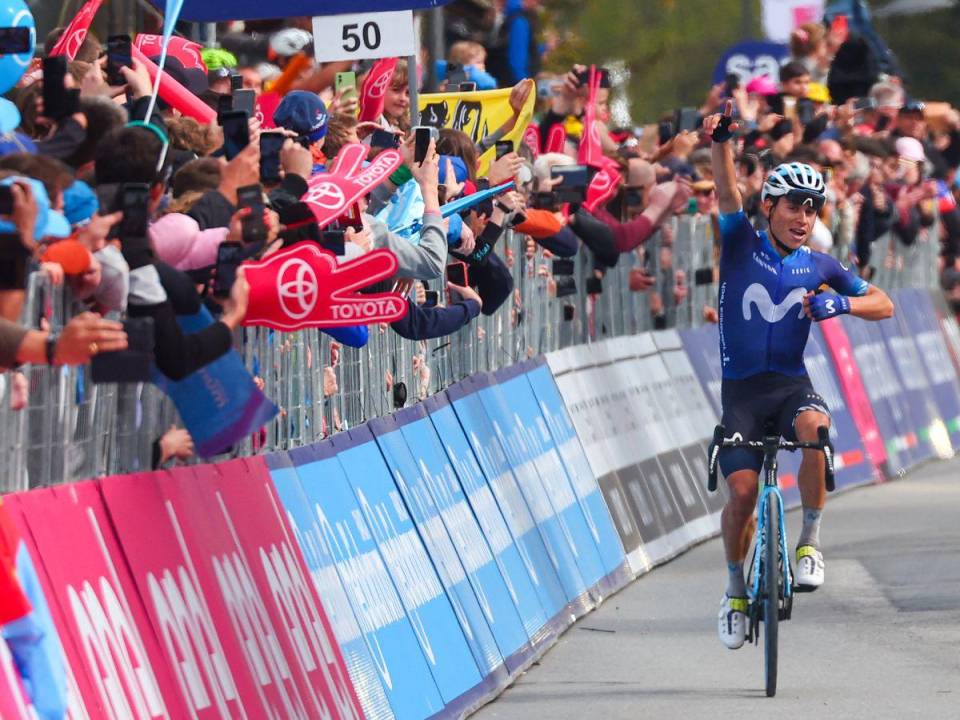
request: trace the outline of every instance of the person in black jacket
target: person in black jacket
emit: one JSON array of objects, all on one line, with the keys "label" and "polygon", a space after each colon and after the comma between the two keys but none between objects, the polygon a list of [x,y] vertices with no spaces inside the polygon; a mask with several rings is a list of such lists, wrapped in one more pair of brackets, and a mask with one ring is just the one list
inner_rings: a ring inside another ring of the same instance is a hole
[{"label": "person in black jacket", "polygon": [[423,340],[449,336],[470,323],[482,310],[482,300],[479,294],[471,288],[458,286],[448,282],[447,286],[452,302],[449,306],[424,307],[425,294],[422,283],[417,283],[417,297],[416,302],[408,298],[408,311],[405,317],[390,324],[392,329],[402,337],[411,340]]}]

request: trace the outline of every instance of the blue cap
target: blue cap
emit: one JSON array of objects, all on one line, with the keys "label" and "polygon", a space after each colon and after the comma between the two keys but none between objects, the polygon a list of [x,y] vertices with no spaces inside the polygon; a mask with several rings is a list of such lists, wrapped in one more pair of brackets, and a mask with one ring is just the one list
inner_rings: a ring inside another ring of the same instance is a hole
[{"label": "blue cap", "polygon": [[[44,186],[39,180],[17,176],[10,176],[0,180],[0,185],[9,186],[15,183],[25,183],[29,185],[38,208],[37,218],[34,236],[34,240],[38,242],[47,237],[64,238],[71,236],[71,227],[67,220],[62,214],[51,209],[49,199]],[[12,222],[5,220],[0,220],[0,232],[16,232],[16,227]]]},{"label": "blue cap", "polygon": [[328,116],[326,107],[322,100],[315,94],[307,91],[292,91],[285,96],[274,113],[274,123],[278,126],[292,131],[315,142],[325,137],[327,130]]},{"label": "blue cap", "polygon": [[457,183],[462,183],[469,179],[469,174],[465,163],[463,159],[457,156],[441,155],[439,159],[439,180],[440,184],[446,184],[447,160],[451,161],[453,166],[455,178]]},{"label": "blue cap", "polygon": [[70,224],[74,226],[88,222],[99,209],[99,201],[96,194],[89,185],[80,180],[76,180],[63,191],[64,207],[64,214]]}]

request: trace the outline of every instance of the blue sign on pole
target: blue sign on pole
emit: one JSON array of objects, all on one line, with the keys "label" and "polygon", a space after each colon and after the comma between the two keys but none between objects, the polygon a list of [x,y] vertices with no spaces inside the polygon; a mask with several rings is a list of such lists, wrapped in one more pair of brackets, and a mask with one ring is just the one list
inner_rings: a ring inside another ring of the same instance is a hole
[{"label": "blue sign on pole", "polygon": [[779,81],[779,66],[789,58],[789,50],[786,45],[774,42],[749,40],[732,45],[721,57],[714,71],[713,84],[723,82],[727,74],[737,74],[744,85],[755,77],[766,75],[775,82]]}]

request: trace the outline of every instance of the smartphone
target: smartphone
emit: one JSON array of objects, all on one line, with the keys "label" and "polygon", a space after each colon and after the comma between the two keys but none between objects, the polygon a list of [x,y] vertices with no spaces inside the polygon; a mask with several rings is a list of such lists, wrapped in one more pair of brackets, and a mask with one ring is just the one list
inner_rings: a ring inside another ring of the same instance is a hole
[{"label": "smartphone", "polygon": [[594,276],[592,276],[586,279],[585,289],[587,294],[594,295],[602,294],[602,283],[601,279]]},{"label": "smartphone", "polygon": [[132,67],[131,44],[131,39],[129,35],[113,35],[108,37],[107,46],[107,84],[113,86],[125,86],[128,82],[120,70],[124,67]]},{"label": "smartphone", "polygon": [[371,135],[371,147],[383,148],[390,149],[399,147],[400,143],[400,137],[398,134],[384,130],[376,130]]},{"label": "smartphone", "polygon": [[783,114],[786,119],[793,120],[796,118],[796,113],[797,99],[791,96],[783,96],[782,100],[783,108]]},{"label": "smartphone", "polygon": [[9,185],[2,185],[0,188],[0,215],[12,215],[13,209],[13,203],[12,190]]},{"label": "smartphone", "polygon": [[797,118],[801,125],[805,126],[810,124],[815,119],[815,107],[813,101],[807,98],[802,98],[797,100],[796,106]]},{"label": "smartphone", "polygon": [[454,63],[448,63],[446,76],[447,78],[447,87],[448,91],[452,91],[455,88],[459,88],[460,84],[469,80],[462,64]]},{"label": "smartphone", "polygon": [[439,132],[437,128],[428,126],[418,126],[414,128],[415,136],[415,146],[414,161],[421,164],[425,158],[431,139],[435,140],[439,138]]},{"label": "smartphone", "polygon": [[0,29],[0,55],[10,55],[31,53],[31,38],[30,29],[26,27],[4,27]]},{"label": "smartphone", "polygon": [[477,90],[477,82],[467,81],[469,82],[461,82],[459,85],[459,92],[472,92]]},{"label": "smartphone", "polygon": [[234,93],[239,90],[243,89],[243,76],[238,73],[234,73],[230,75],[230,82],[231,92]]},{"label": "smartphone", "polygon": [[251,89],[238,89],[233,92],[232,97],[232,107],[234,111],[241,111],[246,112],[249,117],[253,117],[255,113],[256,92]]},{"label": "smartphone", "polygon": [[689,107],[685,107],[675,110],[675,125],[677,133],[696,130],[699,124],[700,119],[699,114],[696,108]]},{"label": "smartphone", "polygon": [[876,109],[877,104],[874,98],[870,97],[864,97],[862,98],[857,98],[854,103],[854,111],[861,112]]},{"label": "smartphone", "polygon": [[561,258],[557,258],[552,260],[552,274],[555,276],[570,276],[574,274],[574,261],[571,259]]},{"label": "smartphone", "polygon": [[712,284],[714,275],[713,269],[709,267],[695,269],[694,280],[696,286],[708,285]]},{"label": "smartphone", "polygon": [[224,139],[224,154],[227,160],[231,160],[239,154],[249,143],[248,113],[241,111],[232,110],[221,115]]},{"label": "smartphone", "polygon": [[66,57],[61,55],[54,57],[47,57],[42,60],[44,116],[57,121],[69,114],[67,94],[65,84],[65,77],[67,72]]},{"label": "smartphone", "polygon": [[575,294],[577,290],[575,278],[571,275],[561,275],[555,277],[556,293],[557,299]]},{"label": "smartphone", "polygon": [[217,96],[217,114],[218,124],[223,125],[222,117],[233,110],[233,97],[229,94],[221,94]]},{"label": "smartphone", "polygon": [[663,121],[658,124],[658,145],[665,145],[674,135],[673,123],[667,121]]},{"label": "smartphone", "polygon": [[562,318],[564,322],[570,322],[574,320],[575,316],[575,307],[571,304],[567,304],[563,305]]},{"label": "smartphone", "polygon": [[439,302],[439,292],[434,290],[428,290],[424,292],[426,297],[423,307],[436,307]]},{"label": "smartphone", "polygon": [[552,178],[561,178],[561,183],[555,187],[559,203],[579,203],[583,201],[589,180],[587,165],[567,165],[552,168]]},{"label": "smartphone", "polygon": [[739,88],[740,82],[740,76],[735,73],[727,73],[725,77],[724,86],[724,94],[728,97],[732,96],[733,92]]},{"label": "smartphone", "polygon": [[357,87],[356,73],[354,71],[336,72],[335,79],[335,91],[342,94],[342,98],[356,98],[358,94]]},{"label": "smartphone", "polygon": [[579,88],[585,86],[589,83],[589,68],[582,71],[579,71],[576,75]]},{"label": "smartphone", "polygon": [[269,184],[279,183],[281,179],[280,170],[280,152],[286,139],[283,134],[275,132],[263,132],[260,136],[260,178],[262,182]]},{"label": "smartphone", "polygon": [[505,155],[514,152],[514,146],[512,141],[498,141],[495,145],[496,159],[500,159]]},{"label": "smartphone", "polygon": [[119,226],[119,231],[118,235],[121,242],[147,238],[149,187],[147,183],[126,183],[121,186],[119,195],[120,199],[120,208],[124,214]]},{"label": "smartphone", "polygon": [[551,212],[555,212],[559,209],[560,203],[557,193],[553,191],[537,191],[532,198],[532,208],[535,209],[547,210]]},{"label": "smartphone", "polygon": [[261,186],[259,184],[237,188],[237,209],[248,208],[252,210],[251,214],[243,218],[241,222],[242,234],[242,240],[244,244],[265,243],[267,236],[267,231],[263,216],[264,205]]},{"label": "smartphone", "polygon": [[456,286],[467,287],[469,283],[467,264],[463,262],[454,262],[446,265],[446,276],[448,281]]},{"label": "smartphone", "polygon": [[213,288],[213,297],[222,298],[229,297],[231,290],[236,279],[237,270],[243,259],[244,253],[243,243],[237,242],[223,242],[218,246],[216,266]]},{"label": "smartphone", "polygon": [[128,347],[124,350],[100,353],[91,358],[91,379],[93,383],[122,382],[145,382],[151,379],[154,360],[155,336],[153,317],[139,317],[123,320],[123,328],[127,336]]},{"label": "smartphone", "polygon": [[333,253],[334,255],[341,256],[345,255],[345,231],[341,228],[334,229],[326,228],[322,234],[321,246]]}]

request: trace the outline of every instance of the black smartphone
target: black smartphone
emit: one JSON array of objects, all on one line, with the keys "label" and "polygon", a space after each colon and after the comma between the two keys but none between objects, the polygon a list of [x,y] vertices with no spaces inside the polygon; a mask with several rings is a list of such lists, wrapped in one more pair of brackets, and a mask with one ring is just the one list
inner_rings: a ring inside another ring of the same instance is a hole
[{"label": "black smartphone", "polygon": [[2,185],[0,188],[0,215],[11,215],[13,210],[13,203],[12,188],[8,185]]},{"label": "black smartphone", "polygon": [[512,141],[498,141],[495,146],[496,159],[500,159],[505,155],[514,152],[514,146]]},{"label": "black smartphone", "polygon": [[584,70],[580,71],[576,74],[578,86],[582,87],[587,85],[589,81],[589,68]]},{"label": "black smartphone", "polygon": [[414,128],[415,134],[415,146],[414,161],[421,164],[425,158],[431,139],[438,140],[439,134],[437,128],[426,126],[418,126]]},{"label": "black smartphone", "polygon": [[139,317],[123,320],[123,328],[127,335],[128,347],[124,350],[100,353],[91,358],[91,379],[93,383],[122,382],[145,382],[151,379],[154,359],[155,337],[153,317]]},{"label": "black smartphone", "polygon": [[459,92],[472,92],[477,90],[477,83],[469,81],[459,83]]},{"label": "black smartphone", "polygon": [[561,275],[556,277],[555,276],[556,292],[556,297],[561,298],[575,294],[577,290],[575,278],[571,275]]},{"label": "black smartphone", "polygon": [[810,124],[815,119],[815,107],[813,101],[807,98],[802,98],[797,100],[796,104],[797,118],[801,125],[805,126]]},{"label": "black smartphone", "polygon": [[658,125],[658,145],[665,145],[674,135],[673,123],[667,121],[661,121]]},{"label": "black smartphone", "polygon": [[592,276],[586,279],[585,289],[588,294],[595,295],[602,294],[603,289],[601,279],[594,276]]},{"label": "black smartphone", "polygon": [[694,131],[698,127],[700,118],[697,108],[687,107],[676,110],[675,115],[675,120],[674,124],[678,133],[686,131]]},{"label": "black smartphone", "polygon": [[249,117],[255,116],[255,106],[256,94],[254,90],[250,89],[236,89],[232,95],[232,109],[235,111],[241,111],[246,112]]},{"label": "black smartphone", "polygon": [[547,210],[551,212],[556,212],[561,204],[556,192],[552,191],[539,191],[533,194],[531,208],[536,209]]},{"label": "black smartphone", "polygon": [[462,64],[454,63],[447,63],[447,91],[453,91],[459,87],[461,83],[469,81],[467,75]]},{"label": "black smartphone", "polygon": [[709,267],[695,269],[694,280],[696,286],[708,285],[712,284],[714,275],[713,269]]},{"label": "black smartphone", "polygon": [[453,284],[459,286],[464,287],[468,286],[469,277],[466,263],[462,262],[454,262],[446,265],[446,276],[448,281]]},{"label": "black smartphone", "polygon": [[224,138],[224,154],[227,160],[234,159],[249,143],[248,113],[241,111],[231,111],[221,115]]},{"label": "black smartphone", "polygon": [[119,206],[123,213],[123,217],[119,225],[118,237],[123,242],[146,239],[147,235],[149,191],[149,186],[145,183],[125,183],[120,187],[119,196]]},{"label": "black smartphone", "polygon": [[341,256],[345,255],[345,230],[341,228],[334,229],[326,228],[322,234],[321,246],[333,253],[334,255]]},{"label": "black smartphone", "polygon": [[237,193],[238,200],[237,205],[238,209],[250,208],[252,212],[241,220],[242,240],[244,244],[265,243],[267,236],[267,231],[263,216],[264,204],[261,185],[257,184],[238,188]]},{"label": "black smartphone", "polygon": [[579,203],[584,200],[589,178],[588,168],[584,165],[555,166],[552,170],[552,178],[561,178],[561,182],[557,185],[555,190],[560,203]]},{"label": "black smartphone", "polygon": [[370,147],[385,148],[389,149],[399,147],[400,143],[400,136],[393,132],[382,130],[376,130],[371,135]]},{"label": "black smartphone", "polygon": [[47,57],[42,60],[44,116],[54,120],[59,120],[70,114],[68,104],[67,91],[65,85],[65,79],[67,71],[66,56],[57,56],[55,57]]},{"label": "black smartphone", "polygon": [[665,314],[661,314],[654,317],[653,326],[654,330],[663,330],[667,329],[667,319]]},{"label": "black smartphone", "polygon": [[439,292],[432,290],[426,290],[425,293],[425,301],[423,305],[425,307],[436,307],[439,302]]},{"label": "black smartphone", "polygon": [[218,124],[222,125],[223,121],[222,117],[233,109],[233,99],[231,94],[219,94],[217,97],[217,114]]},{"label": "black smartphone", "polygon": [[863,111],[876,109],[877,105],[875,99],[870,97],[863,97],[855,100],[854,105],[854,110],[858,112],[863,112]]},{"label": "black smartphone", "polygon": [[231,92],[235,94],[239,90],[243,89],[243,76],[238,73],[233,73],[230,77]]},{"label": "black smartphone", "polygon": [[26,27],[4,27],[0,29],[0,55],[10,55],[30,53],[31,49],[31,38],[30,29]]},{"label": "black smartphone", "polygon": [[734,73],[727,73],[725,77],[724,86],[724,95],[728,97],[732,96],[733,92],[739,88],[740,82],[740,78],[738,74]]},{"label": "black smartphone", "polygon": [[126,79],[122,73],[120,68],[133,66],[132,60],[131,39],[129,35],[113,35],[108,38],[107,45],[107,84],[113,86],[123,86],[127,84]]},{"label": "black smartphone", "polygon": [[213,288],[213,297],[222,298],[229,297],[231,290],[236,279],[237,270],[244,257],[244,245],[239,242],[223,242],[218,247],[217,258]]},{"label": "black smartphone", "polygon": [[555,276],[570,276],[574,274],[574,261],[567,258],[555,258],[552,262],[552,274]]},{"label": "black smartphone", "polygon": [[260,178],[262,182],[269,184],[279,183],[281,179],[280,170],[280,152],[286,139],[283,134],[275,132],[263,132],[260,136]]},{"label": "black smartphone", "polygon": [[563,305],[562,318],[564,322],[568,322],[572,321],[575,317],[575,307],[571,304],[567,304]]}]

